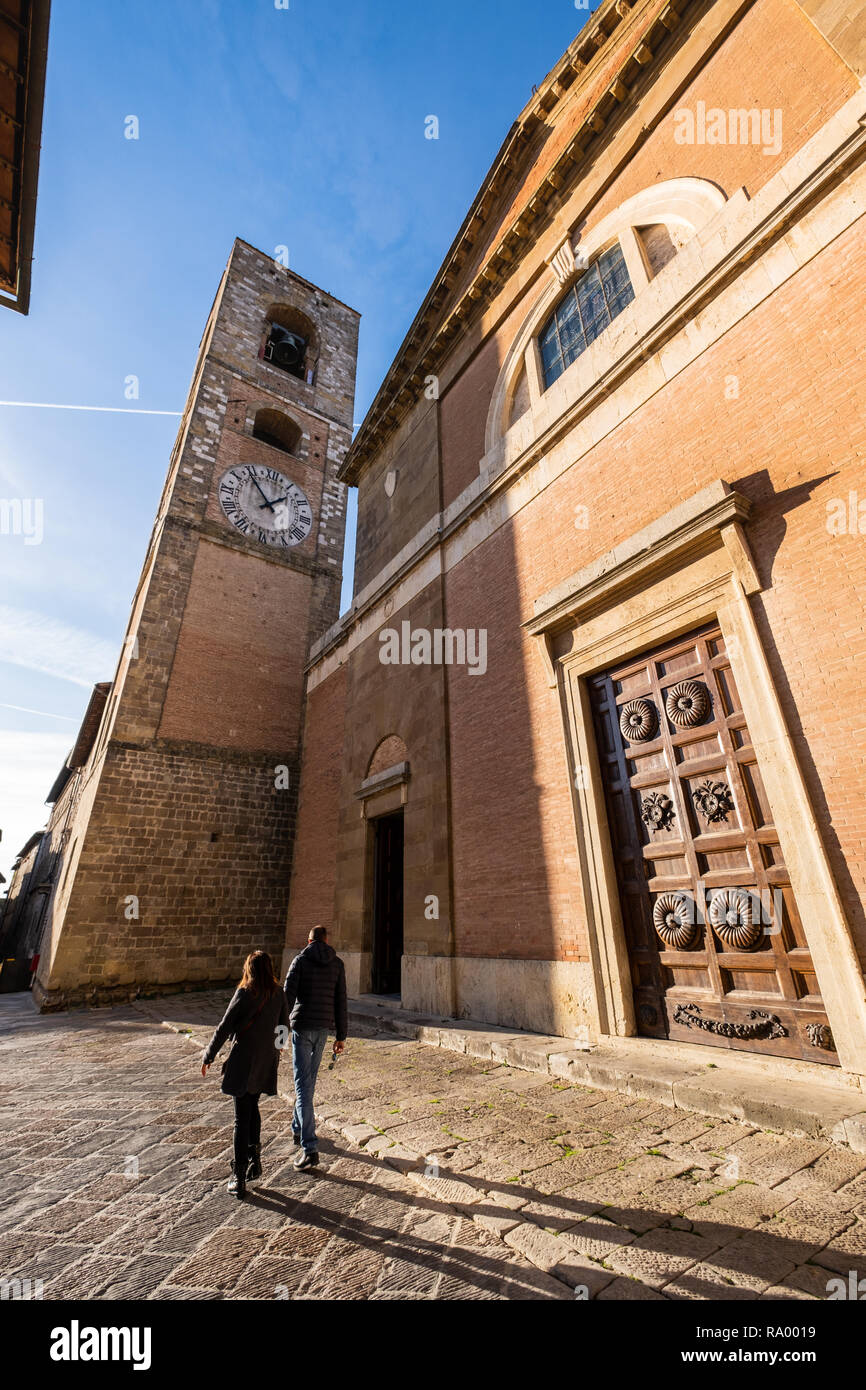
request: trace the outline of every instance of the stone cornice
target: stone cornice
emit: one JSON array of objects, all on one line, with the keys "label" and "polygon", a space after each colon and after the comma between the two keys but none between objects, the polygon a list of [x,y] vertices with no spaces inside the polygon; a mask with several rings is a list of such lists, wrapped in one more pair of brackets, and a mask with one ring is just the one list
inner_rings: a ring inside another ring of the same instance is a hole
[{"label": "stone cornice", "polygon": [[355,798],[363,800],[398,785],[402,785],[410,779],[410,766],[407,761],[403,761],[365,779],[354,793]]},{"label": "stone cornice", "polygon": [[[338,473],[341,480],[354,485],[361,471],[417,399],[427,375],[433,374],[454,340],[498,293],[514,265],[523,258],[592,164],[607,139],[612,120],[626,104],[637,101],[651,75],[666,63],[674,32],[683,24],[685,11],[702,8],[702,0],[675,0],[664,5],[657,0],[604,0],[514,123],[392,364]],[[496,206],[537,130],[566,94],[573,95],[596,78],[611,39],[626,38],[629,27],[635,30],[635,41],[584,117],[576,134],[532,192],[496,246],[488,252],[448,314],[442,314],[460,272],[469,259],[478,236]],[[657,13],[642,29],[640,23],[655,6]]]}]

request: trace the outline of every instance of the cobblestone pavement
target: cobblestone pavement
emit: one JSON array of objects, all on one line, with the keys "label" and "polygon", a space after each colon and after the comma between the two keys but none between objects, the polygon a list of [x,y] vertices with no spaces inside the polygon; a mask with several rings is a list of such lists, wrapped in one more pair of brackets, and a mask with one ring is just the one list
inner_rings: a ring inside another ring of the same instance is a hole
[{"label": "cobblestone pavement", "polygon": [[[866,1277],[866,1158],[824,1141],[798,1139],[580,1087],[382,1034],[353,1037],[334,1071],[322,1070],[317,1097],[323,1165],[314,1173],[296,1174],[285,1098],[263,1103],[264,1177],[242,1204],[226,1194],[232,1103],[218,1093],[217,1070],[200,1079],[198,1046],[222,1013],[224,996],[186,995],[121,1008],[37,1017],[25,995],[0,998],[0,1176],[4,1198],[0,1219],[0,1278],[42,1279],[44,1298],[269,1299],[826,1299],[833,1278]],[[283,1061],[280,1086],[291,1087],[290,1067]]]}]

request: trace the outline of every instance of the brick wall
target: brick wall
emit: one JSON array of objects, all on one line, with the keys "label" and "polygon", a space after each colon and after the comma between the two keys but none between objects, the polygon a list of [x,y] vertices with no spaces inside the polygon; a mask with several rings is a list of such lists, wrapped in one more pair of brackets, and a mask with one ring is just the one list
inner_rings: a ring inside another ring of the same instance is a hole
[{"label": "brick wall", "polygon": [[[432,513],[438,508],[439,472],[438,404],[435,398],[428,399],[422,395],[417,404],[368,472],[359,491],[354,587],[356,594],[385,567],[430,519]],[[396,474],[396,484],[390,496],[385,489],[385,478],[392,469]]]},{"label": "brick wall", "polygon": [[306,703],[304,733],[304,754],[299,796],[298,827],[293,864],[291,900],[285,948],[291,955],[302,946],[312,925],[323,925],[332,933],[335,945],[342,944],[335,909],[336,873],[336,851],[339,817],[347,670],[344,666],[328,681],[309,693]]},{"label": "brick wall", "polygon": [[[297,778],[295,764],[290,764],[289,788],[277,790],[270,758],[202,757],[188,750],[122,748],[114,744],[108,749],[93,810],[88,820],[50,979],[52,1005],[136,992],[233,978],[250,949],[267,949],[279,960],[283,940]],[[132,916],[131,896],[138,900]]]},{"label": "brick wall", "polygon": [[[858,402],[859,306],[866,292],[863,219],[536,498],[445,577],[451,625],[488,623],[490,677],[476,681],[452,674],[450,687],[456,926],[460,951],[469,954],[544,954],[557,936],[555,923],[581,919],[572,884],[574,834],[557,696],[547,686],[539,657],[519,635],[519,624],[531,616],[533,599],[719,476],[756,502],[748,534],[766,590],[753,601],[769,661],[859,950],[866,965],[862,902],[866,889],[866,814],[861,807],[859,759],[853,755],[866,646],[861,597],[866,587],[866,532],[833,536],[827,531],[828,503],[854,492],[865,503],[866,425]],[[588,528],[575,527],[578,505],[588,508]],[[731,376],[739,380],[739,398],[725,395]],[[517,840],[521,871],[511,854]]]},{"label": "brick wall", "polygon": [[[568,435],[551,442],[556,468],[542,457],[508,490],[490,499],[448,543],[445,577],[412,597],[383,587],[370,636],[347,623],[345,665],[315,688],[334,730],[344,723],[338,831],[334,842],[334,755],[325,718],[308,730],[303,752],[312,769],[330,767],[327,818],[313,797],[300,811],[305,865],[297,864],[292,898],[303,903],[313,871],[336,883],[334,915],[343,947],[360,952],[370,949],[370,840],[355,794],[378,740],[397,733],[405,742],[412,772],[406,803],[406,951],[489,959],[586,961],[590,956],[559,693],[551,687],[535,644],[521,630],[539,596],[720,476],[756,504],[747,532],[765,588],[751,603],[852,931],[866,965],[866,853],[857,741],[866,630],[861,611],[866,568],[866,496],[858,315],[866,293],[862,217],[670,380],[659,370],[653,393],[640,404],[613,380],[609,398],[574,431],[574,463],[567,467]],[[658,82],[668,84],[672,109],[657,120],[638,107],[632,131],[642,132],[628,161],[614,137],[543,235],[511,269],[481,317],[456,334],[440,375],[441,480],[433,474],[432,445],[412,458],[409,445],[419,406],[398,426],[361,475],[358,586],[368,585],[422,527],[478,479],[487,414],[500,366],[548,271],[545,260],[572,227],[585,234],[622,201],[664,179],[694,176],[754,196],[857,88],[857,77],[792,0],[755,0],[701,62],[700,39],[685,44]],[[443,672],[378,665],[378,630],[403,622],[488,630],[488,672],[482,679],[456,667]],[[750,146],[683,146],[673,141],[673,109],[700,101],[726,109],[756,106],[783,111],[783,145],[776,156]],[[437,934],[414,917],[421,883],[449,884],[454,882],[449,927]],[[863,528],[834,537],[828,529],[828,505],[853,493],[863,504]],[[383,475],[400,461],[412,464],[411,485],[383,501]],[[577,126],[577,104],[563,109],[559,141]],[[525,175],[527,191],[550,164],[547,139],[545,156]],[[424,818],[415,814],[416,772],[424,777]],[[708,21],[736,14],[732,6],[706,7]]]},{"label": "brick wall", "polygon": [[[755,0],[723,44],[678,97],[675,106],[656,127],[620,176],[595,204],[587,221],[587,232],[611,210],[627,198],[664,178],[697,177],[716,183],[728,196],[744,185],[752,198],[858,87],[856,77],[818,35],[794,0]],[[675,143],[676,110],[696,110],[698,100],[709,108],[782,111],[781,147],[778,153],[765,154],[762,146],[749,143],[684,145]]]},{"label": "brick wall", "polygon": [[226,549],[202,539],[197,550],[158,733],[161,739],[205,741],[212,746],[297,752],[308,632],[306,623],[298,620],[306,614],[312,588],[309,576],[281,566],[264,563],[257,555]]}]

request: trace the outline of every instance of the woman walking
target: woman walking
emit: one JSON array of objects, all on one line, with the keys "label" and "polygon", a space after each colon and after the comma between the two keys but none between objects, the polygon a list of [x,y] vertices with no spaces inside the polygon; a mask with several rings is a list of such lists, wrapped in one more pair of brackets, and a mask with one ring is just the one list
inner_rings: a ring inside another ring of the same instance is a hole
[{"label": "woman walking", "polygon": [[223,1068],[222,1092],[234,1098],[234,1155],[228,1191],[242,1201],[246,1194],[246,1182],[261,1178],[261,1122],[258,1103],[261,1094],[276,1095],[280,1050],[287,1045],[291,1033],[286,995],[275,978],[271,957],[265,951],[254,951],[245,961],[241,982],[203,1055],[201,1071],[203,1077],[226,1040],[233,1036],[233,1045]]}]

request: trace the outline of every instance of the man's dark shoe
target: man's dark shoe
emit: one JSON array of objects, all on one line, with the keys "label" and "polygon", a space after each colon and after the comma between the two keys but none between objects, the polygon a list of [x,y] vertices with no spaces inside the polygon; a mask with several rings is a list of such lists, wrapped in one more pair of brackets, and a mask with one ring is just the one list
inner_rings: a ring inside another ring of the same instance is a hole
[{"label": "man's dark shoe", "polygon": [[246,1194],[245,1175],[236,1173],[236,1168],[234,1160],[232,1160],[231,1167],[232,1171],[232,1175],[228,1183],[228,1193],[235,1196],[240,1200],[244,1200]]},{"label": "man's dark shoe", "polygon": [[250,1145],[250,1155],[246,1172],[246,1181],[253,1181],[261,1178],[262,1174],[261,1155],[261,1144]]},{"label": "man's dark shoe", "polygon": [[295,1159],[293,1166],[296,1170],[301,1171],[313,1168],[318,1166],[319,1160],[318,1152],[310,1152],[303,1150]]}]

